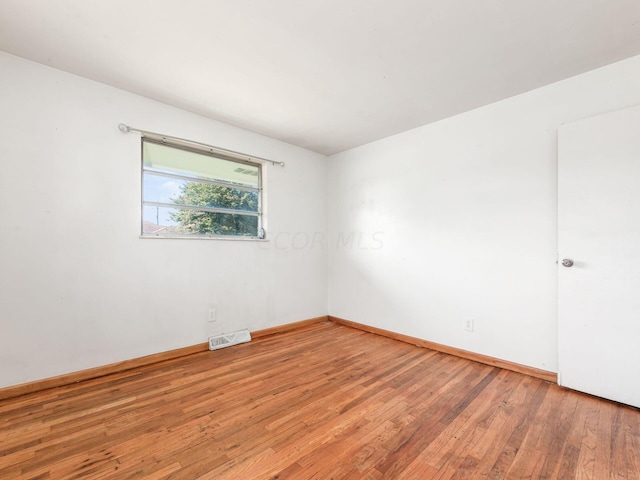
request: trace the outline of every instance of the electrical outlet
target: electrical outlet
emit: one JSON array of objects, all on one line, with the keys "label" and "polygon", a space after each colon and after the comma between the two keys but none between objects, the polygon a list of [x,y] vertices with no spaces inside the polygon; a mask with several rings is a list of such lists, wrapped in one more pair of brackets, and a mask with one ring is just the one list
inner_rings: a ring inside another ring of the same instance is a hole
[{"label": "electrical outlet", "polygon": [[210,308],[208,314],[208,321],[211,322],[216,322],[216,309],[214,308]]},{"label": "electrical outlet", "polygon": [[464,328],[466,331],[473,332],[474,330],[474,320],[472,319],[467,319],[465,322]]}]

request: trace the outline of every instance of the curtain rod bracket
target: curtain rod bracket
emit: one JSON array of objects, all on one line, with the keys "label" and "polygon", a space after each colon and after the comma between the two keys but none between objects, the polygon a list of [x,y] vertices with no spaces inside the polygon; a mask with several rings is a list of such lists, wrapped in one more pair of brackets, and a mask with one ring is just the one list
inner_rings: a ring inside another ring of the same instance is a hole
[{"label": "curtain rod bracket", "polygon": [[162,137],[162,142],[165,143],[167,138],[196,145],[207,148],[212,154],[216,151],[229,154],[243,157],[247,157],[250,159],[266,162],[283,167],[285,166],[285,161],[276,161],[259,157],[239,153],[234,151],[212,146],[198,142],[184,139],[176,137],[172,137],[138,129],[127,125],[123,123],[118,123],[118,129],[123,133],[128,133],[132,131],[141,133],[143,137],[146,134],[158,137]]}]

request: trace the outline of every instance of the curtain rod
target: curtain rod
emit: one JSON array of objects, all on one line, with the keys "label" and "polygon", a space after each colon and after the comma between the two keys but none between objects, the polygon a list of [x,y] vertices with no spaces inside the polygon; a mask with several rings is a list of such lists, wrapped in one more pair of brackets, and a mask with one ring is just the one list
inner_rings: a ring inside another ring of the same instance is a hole
[{"label": "curtain rod", "polygon": [[262,162],[266,162],[284,167],[286,162],[282,161],[276,161],[264,158],[246,154],[218,147],[213,146],[199,142],[171,136],[143,130],[132,127],[122,123],[118,124],[118,128],[122,133],[137,132],[141,133],[143,137],[146,136],[158,139],[162,141],[171,140],[200,147],[207,150],[210,153],[217,153],[246,160],[256,160]]}]

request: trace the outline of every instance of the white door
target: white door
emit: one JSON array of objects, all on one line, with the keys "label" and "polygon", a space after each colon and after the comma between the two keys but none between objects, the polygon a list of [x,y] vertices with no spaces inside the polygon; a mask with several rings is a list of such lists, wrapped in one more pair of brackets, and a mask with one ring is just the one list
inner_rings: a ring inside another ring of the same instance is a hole
[{"label": "white door", "polygon": [[[559,384],[574,389],[634,406],[640,407],[640,107],[633,107],[560,126],[559,132],[559,263],[558,270],[559,292]],[[563,259],[573,260],[573,266],[562,266]]]}]

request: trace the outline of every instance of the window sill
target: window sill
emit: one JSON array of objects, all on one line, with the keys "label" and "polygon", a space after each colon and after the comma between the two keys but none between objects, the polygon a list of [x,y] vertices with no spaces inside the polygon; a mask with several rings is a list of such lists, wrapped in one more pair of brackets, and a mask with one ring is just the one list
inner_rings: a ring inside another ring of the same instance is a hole
[{"label": "window sill", "polygon": [[217,236],[192,236],[186,235],[182,236],[178,235],[173,236],[151,235],[139,235],[139,239],[166,240],[206,240],[229,241],[252,242],[269,242],[269,239],[262,239],[255,237],[239,237]]}]

